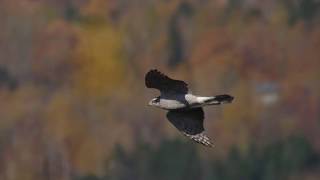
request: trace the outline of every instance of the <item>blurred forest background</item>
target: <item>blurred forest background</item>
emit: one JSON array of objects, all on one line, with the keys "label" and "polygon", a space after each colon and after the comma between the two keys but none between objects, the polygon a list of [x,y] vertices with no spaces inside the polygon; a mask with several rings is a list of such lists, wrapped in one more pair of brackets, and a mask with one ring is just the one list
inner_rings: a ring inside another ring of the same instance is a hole
[{"label": "blurred forest background", "polygon": [[[0,179],[7,180],[196,180],[278,180],[316,180],[320,178],[320,0],[123,0],[0,0]],[[192,142],[180,134],[166,119],[164,111],[146,106],[149,100],[159,93],[144,87],[144,75],[150,68],[157,68],[173,77],[186,80],[195,94],[210,95],[229,93],[236,97],[233,104],[206,108],[205,127],[216,147],[209,149]]]}]

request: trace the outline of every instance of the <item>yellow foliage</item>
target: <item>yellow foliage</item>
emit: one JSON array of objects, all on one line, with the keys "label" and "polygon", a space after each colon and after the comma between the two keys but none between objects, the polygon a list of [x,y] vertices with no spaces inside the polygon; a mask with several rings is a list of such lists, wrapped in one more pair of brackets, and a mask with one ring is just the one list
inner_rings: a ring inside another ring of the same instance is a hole
[{"label": "yellow foliage", "polygon": [[62,142],[68,139],[69,138],[75,137],[80,134],[84,132],[86,127],[81,120],[76,114],[73,110],[72,107],[73,106],[71,102],[72,101],[69,97],[65,96],[62,94],[56,94],[52,100],[49,104],[45,112],[46,117],[47,121],[47,128],[46,132],[57,142]]},{"label": "yellow foliage", "polygon": [[76,49],[74,61],[78,65],[74,77],[76,90],[82,95],[93,97],[97,97],[106,96],[113,92],[113,93],[117,90],[117,85],[120,85],[122,80],[123,74],[123,63],[121,57],[121,34],[114,29],[107,25],[85,24],[79,30],[78,37],[79,35],[79,41]]},{"label": "yellow foliage", "polygon": [[97,172],[104,162],[105,156],[103,145],[103,143],[98,143],[96,138],[90,130],[90,126],[88,126],[88,121],[84,119],[81,115],[82,113],[74,109],[75,104],[70,96],[66,96],[62,94],[56,94],[48,106],[46,113],[47,124],[46,125],[46,131],[50,140],[56,143],[65,147],[72,163],[79,171],[89,173]]}]

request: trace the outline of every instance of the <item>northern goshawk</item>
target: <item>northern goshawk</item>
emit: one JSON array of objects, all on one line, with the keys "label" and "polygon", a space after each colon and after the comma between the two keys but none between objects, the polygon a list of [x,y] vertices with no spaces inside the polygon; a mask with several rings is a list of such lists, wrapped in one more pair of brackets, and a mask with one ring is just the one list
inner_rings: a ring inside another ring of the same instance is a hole
[{"label": "northern goshawk", "polygon": [[145,83],[146,87],[150,88],[154,88],[160,90],[161,95],[153,99],[149,103],[150,106],[154,106],[163,109],[168,110],[167,117],[170,122],[180,131],[186,136],[197,142],[202,144],[206,146],[212,146],[212,145],[208,138],[204,133],[203,121],[204,119],[204,112],[202,107],[209,105],[218,105],[226,103],[231,103],[234,98],[227,94],[208,97],[203,97],[194,95],[188,91],[188,85],[184,81],[172,79],[155,69],[148,72],[145,77]]}]

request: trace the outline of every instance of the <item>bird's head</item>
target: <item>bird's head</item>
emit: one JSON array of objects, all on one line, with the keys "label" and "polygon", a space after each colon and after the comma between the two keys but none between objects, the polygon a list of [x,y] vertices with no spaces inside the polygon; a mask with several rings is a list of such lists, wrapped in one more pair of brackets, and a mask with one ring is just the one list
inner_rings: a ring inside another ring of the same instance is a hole
[{"label": "bird's head", "polygon": [[148,105],[153,106],[159,107],[160,105],[160,97],[155,97],[157,98],[153,98],[153,99],[149,101]]}]

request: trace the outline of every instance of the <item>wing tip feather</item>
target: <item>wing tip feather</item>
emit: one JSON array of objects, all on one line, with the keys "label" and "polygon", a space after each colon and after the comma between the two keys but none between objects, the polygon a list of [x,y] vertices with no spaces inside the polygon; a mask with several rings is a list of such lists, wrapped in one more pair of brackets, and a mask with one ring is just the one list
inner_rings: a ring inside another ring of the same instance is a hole
[{"label": "wing tip feather", "polygon": [[210,141],[209,137],[204,134],[205,133],[201,133],[194,135],[192,135],[184,133],[183,134],[188,137],[192,140],[207,147],[213,148],[214,146]]}]

